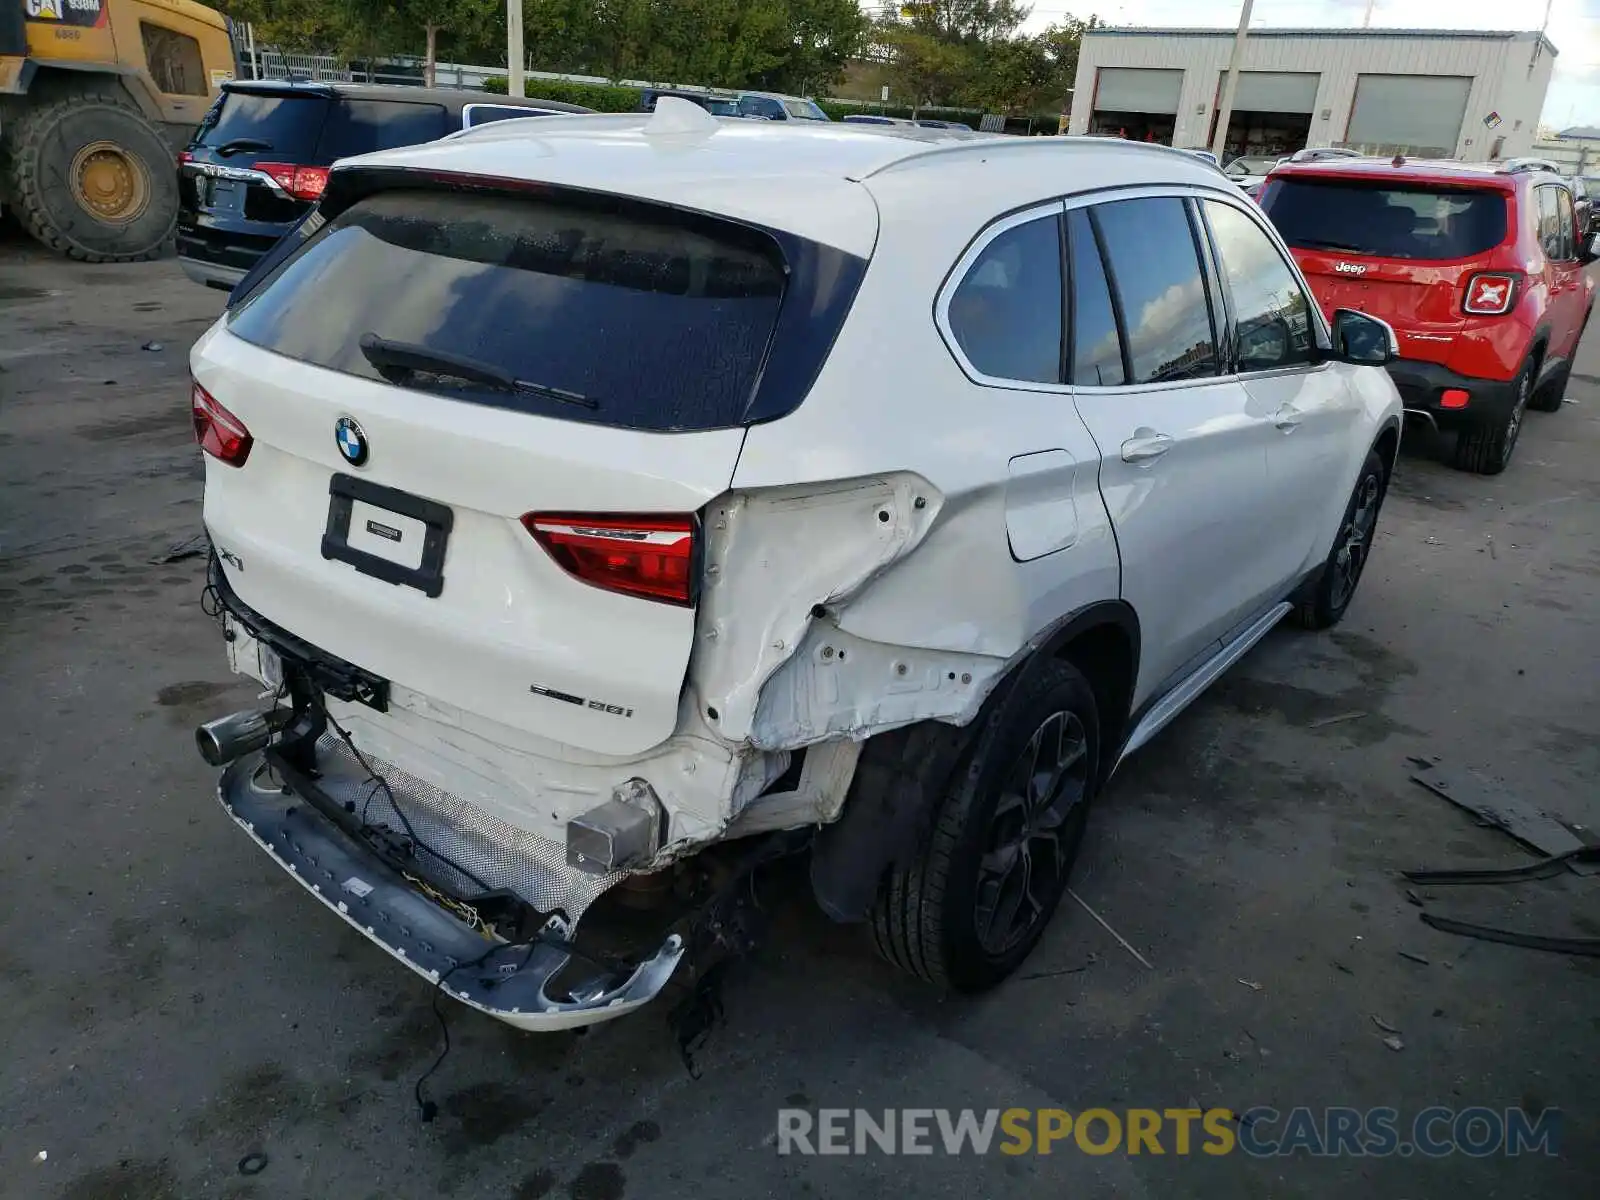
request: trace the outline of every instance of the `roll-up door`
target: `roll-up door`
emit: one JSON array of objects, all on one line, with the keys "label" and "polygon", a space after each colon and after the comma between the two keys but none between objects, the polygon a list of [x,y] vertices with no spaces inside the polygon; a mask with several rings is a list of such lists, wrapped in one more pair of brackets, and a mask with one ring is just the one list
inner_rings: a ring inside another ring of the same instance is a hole
[{"label": "roll-up door", "polygon": [[1108,112],[1176,114],[1183,78],[1183,70],[1129,68],[1099,68],[1094,110]]},{"label": "roll-up door", "polygon": [[1415,150],[1431,149],[1453,155],[1460,133],[1472,80],[1468,77],[1363,74],[1358,76],[1354,103],[1345,139],[1348,144],[1359,146],[1409,147]]},{"label": "roll-up door", "polygon": [[[1313,73],[1262,72],[1244,71],[1240,73],[1233,106],[1234,111],[1281,113],[1310,113],[1314,111],[1320,75]],[[1226,71],[1219,76],[1218,96],[1219,100],[1226,82]]]}]

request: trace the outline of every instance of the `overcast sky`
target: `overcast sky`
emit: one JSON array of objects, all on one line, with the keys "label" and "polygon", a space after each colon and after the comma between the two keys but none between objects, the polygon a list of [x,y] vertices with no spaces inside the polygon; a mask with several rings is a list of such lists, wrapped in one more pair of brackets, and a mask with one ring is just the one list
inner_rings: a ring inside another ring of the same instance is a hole
[{"label": "overcast sky", "polygon": [[[1543,122],[1558,128],[1576,124],[1600,125],[1600,0],[1553,0],[1547,34],[1560,52],[1542,117]],[[1235,26],[1241,0],[1038,0],[1026,29],[1032,31],[1062,19],[1068,12],[1083,18],[1095,13],[1108,24],[1170,26]],[[1543,0],[1509,3],[1504,0],[1376,0],[1371,24],[1376,27],[1537,30],[1544,16]],[[1366,10],[1366,0],[1256,0],[1251,27],[1360,27]]]}]

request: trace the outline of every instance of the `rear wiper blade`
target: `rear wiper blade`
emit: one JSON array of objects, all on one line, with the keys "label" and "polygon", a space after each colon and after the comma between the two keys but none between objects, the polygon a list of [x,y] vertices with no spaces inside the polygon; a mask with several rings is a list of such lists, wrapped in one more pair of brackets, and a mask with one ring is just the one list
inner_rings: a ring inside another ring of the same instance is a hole
[{"label": "rear wiper blade", "polygon": [[468,356],[405,342],[387,339],[369,331],[361,336],[358,344],[363,354],[385,379],[404,387],[413,375],[420,373],[459,380],[503,391],[535,394],[561,402],[593,410],[599,407],[598,402],[581,393],[520,379],[496,365]]},{"label": "rear wiper blade", "polygon": [[1369,254],[1373,253],[1366,248],[1332,240],[1309,238],[1297,238],[1292,244],[1301,247],[1334,250],[1340,250],[1353,253]]},{"label": "rear wiper blade", "polygon": [[214,148],[214,153],[224,157],[247,151],[267,151],[273,148],[272,143],[256,138],[237,138],[228,141],[219,146]]}]

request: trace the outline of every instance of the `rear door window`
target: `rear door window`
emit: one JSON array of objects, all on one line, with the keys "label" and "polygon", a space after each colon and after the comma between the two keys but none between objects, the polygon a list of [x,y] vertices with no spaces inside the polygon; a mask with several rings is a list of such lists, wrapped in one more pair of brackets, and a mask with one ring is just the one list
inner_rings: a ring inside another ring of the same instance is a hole
[{"label": "rear door window", "polygon": [[279,161],[302,163],[313,161],[329,103],[327,96],[313,94],[295,95],[270,95],[228,91],[200,128],[195,144],[221,152],[224,159],[236,154],[275,159]]},{"label": "rear door window", "polygon": [[1109,261],[1112,286],[1119,302],[1133,383],[1160,383],[1213,376],[1220,370],[1209,299],[1185,202],[1175,196],[1107,202],[1092,209]]},{"label": "rear door window", "polygon": [[1507,197],[1503,192],[1480,189],[1375,185],[1356,180],[1285,177],[1269,182],[1260,203],[1291,247],[1394,258],[1444,261],[1476,256],[1500,244],[1507,235]]},{"label": "rear door window", "polygon": [[1098,245],[1086,210],[1073,210],[1068,216],[1073,302],[1072,310],[1073,382],[1081,386],[1116,386],[1125,382],[1121,340]]},{"label": "rear door window", "polygon": [[[608,211],[528,198],[427,192],[385,192],[359,202],[324,226],[233,312],[228,328],[239,337],[280,354],[354,376],[395,381],[448,397],[569,419],[650,430],[713,429],[740,425],[761,371],[782,299],[786,279],[781,253],[769,236],[743,226],[682,218],[664,210]],[[515,387],[490,387],[444,372],[412,374],[401,382],[375,366],[361,346],[366,335],[431,354],[464,358],[517,382]]]},{"label": "rear door window", "polygon": [[1051,213],[1004,230],[989,241],[968,269],[950,299],[946,316],[951,333],[976,372],[996,379],[1046,383],[1061,383],[1063,324],[1059,213]]},{"label": "rear door window", "polygon": [[1565,189],[1554,186],[1542,186],[1536,189],[1540,243],[1547,258],[1557,261],[1564,261],[1576,257],[1574,243],[1574,215],[1570,196]]},{"label": "rear door window", "polygon": [[507,105],[493,105],[480,104],[466,106],[464,127],[474,127],[485,124],[511,119],[543,117],[549,115],[546,111],[533,108]]},{"label": "rear door window", "polygon": [[1558,189],[1558,212],[1561,235],[1561,244],[1562,252],[1560,256],[1563,260],[1571,260],[1577,258],[1577,251],[1575,243],[1575,216],[1572,197],[1565,189]]},{"label": "rear door window", "polygon": [[342,158],[436,140],[449,131],[444,106],[431,104],[350,99],[341,99],[332,106],[318,146],[320,160],[330,162]]}]

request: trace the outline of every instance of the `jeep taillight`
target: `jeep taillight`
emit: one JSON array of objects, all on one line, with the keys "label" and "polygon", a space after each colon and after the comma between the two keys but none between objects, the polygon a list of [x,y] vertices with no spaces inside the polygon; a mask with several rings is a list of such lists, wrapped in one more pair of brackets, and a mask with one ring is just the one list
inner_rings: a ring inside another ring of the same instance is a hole
[{"label": "jeep taillight", "polygon": [[257,162],[254,169],[270,177],[288,194],[295,199],[310,201],[319,199],[326,187],[330,168],[322,166],[310,166],[272,162]]},{"label": "jeep taillight", "polygon": [[192,418],[196,439],[202,450],[225,464],[235,467],[243,467],[253,444],[253,438],[246,426],[196,382],[192,386]]},{"label": "jeep taillight", "polygon": [[1518,273],[1504,272],[1487,272],[1472,275],[1467,282],[1463,303],[1463,311],[1469,315],[1502,315],[1510,311],[1513,306],[1522,277]]},{"label": "jeep taillight", "polygon": [[692,516],[614,515],[528,513],[521,518],[526,529],[564,570],[583,582],[610,591],[683,606],[692,605],[695,592],[693,574],[697,522]]}]

